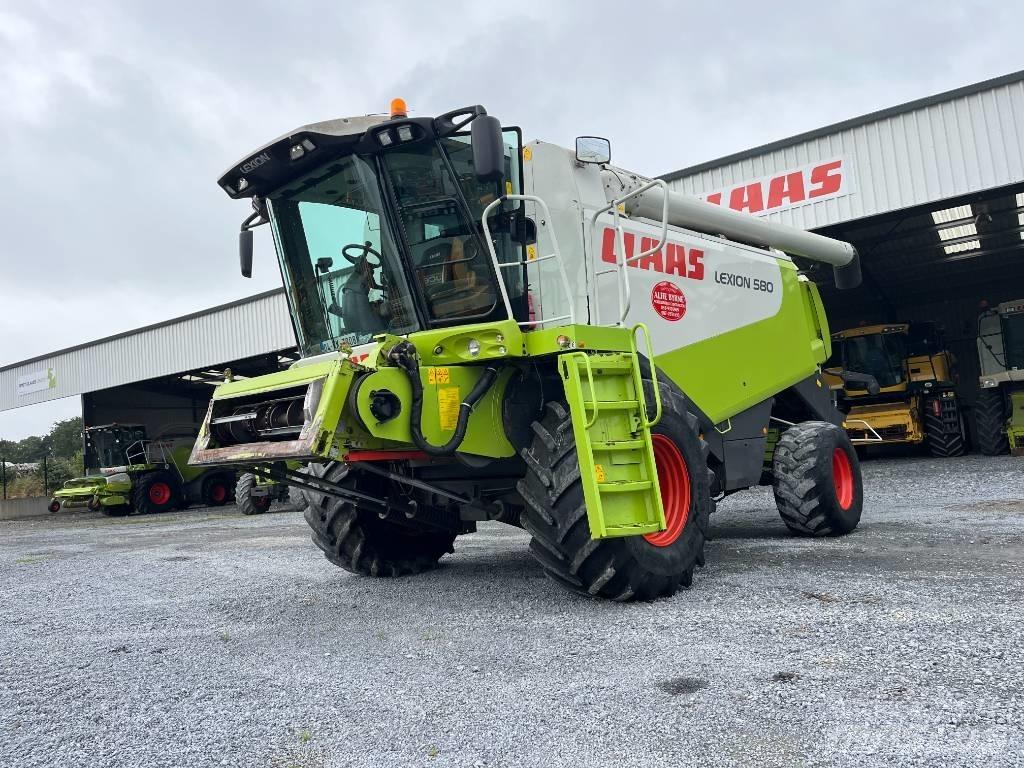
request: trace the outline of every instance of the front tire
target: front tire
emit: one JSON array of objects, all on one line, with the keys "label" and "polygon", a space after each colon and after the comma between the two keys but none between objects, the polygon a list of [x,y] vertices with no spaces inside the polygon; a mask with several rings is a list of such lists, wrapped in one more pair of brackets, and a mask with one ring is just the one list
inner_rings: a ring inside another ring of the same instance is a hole
[{"label": "front tire", "polygon": [[253,496],[252,491],[256,484],[256,478],[254,474],[247,472],[241,475],[236,485],[235,494],[236,506],[241,513],[248,516],[262,514],[268,511],[272,505],[271,495],[259,496]]},{"label": "front tire", "polygon": [[[454,531],[448,533],[396,524],[380,518],[375,509],[364,508],[350,501],[319,491],[303,490],[306,505],[304,516],[312,531],[312,539],[329,561],[350,572],[366,576],[392,577],[418,573],[434,568],[445,554],[453,552]],[[325,465],[312,464],[303,471],[319,478],[383,499],[388,498],[389,482],[379,476],[351,471],[344,462],[332,462]]]},{"label": "front tire", "polygon": [[932,397],[925,401],[924,425],[928,449],[932,456],[942,458],[961,456],[965,453],[965,441],[964,424],[957,397]]},{"label": "front tire", "polygon": [[861,518],[863,499],[863,487],[859,459],[845,431],[827,422],[809,421],[794,425],[783,433],[775,450],[773,465],[775,499],[782,520],[792,533],[805,536],[833,536],[847,534],[856,528]]},{"label": "front tire", "polygon": [[708,446],[700,439],[697,419],[686,410],[684,396],[664,382],[660,383],[663,409],[662,419],[651,431],[666,517],[667,530],[649,535],[594,540],[591,536],[584,502],[579,462],[569,409],[563,402],[550,402],[542,419],[532,425],[536,436],[531,447],[522,452],[528,471],[518,487],[526,505],[522,518],[523,526],[532,534],[531,550],[549,578],[574,591],[617,601],[650,600],[673,595],[680,586],[690,587],[695,567],[704,565],[704,547],[709,517],[715,505],[711,495],[713,475],[707,464]]},{"label": "front tire", "polygon": [[976,433],[977,446],[982,454],[991,456],[998,455],[1006,455],[1009,451],[1009,445],[1006,426],[1007,416],[1005,409],[1003,393],[997,388],[986,388],[979,391],[975,407]]}]

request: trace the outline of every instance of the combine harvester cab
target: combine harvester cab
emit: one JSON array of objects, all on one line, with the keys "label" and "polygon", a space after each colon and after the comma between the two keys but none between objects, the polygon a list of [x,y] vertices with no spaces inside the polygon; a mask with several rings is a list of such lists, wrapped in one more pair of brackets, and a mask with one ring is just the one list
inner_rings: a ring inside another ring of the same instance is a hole
[{"label": "combine harvester cab", "polygon": [[582,137],[574,151],[538,141],[524,146],[518,129],[504,128],[480,106],[432,118],[409,118],[397,102],[390,116],[341,119],[302,127],[249,154],[219,180],[231,198],[251,198],[254,211],[241,228],[242,273],[252,274],[252,227],[270,224],[303,359],[280,373],[223,383],[216,391],[190,461],[200,467],[230,466],[303,489],[313,539],[332,562],[358,574],[396,576],[430,568],[482,519],[523,526],[532,536],[531,550],[551,579],[576,591],[614,599],[651,599],[672,594],[701,566],[708,519],[719,496],[762,483],[772,483],[783,522],[798,535],[835,535],[852,531],[861,517],[862,491],[858,460],[819,373],[830,352],[830,337],[818,291],[783,251],[833,265],[840,288],[859,284],[859,264],[852,246],[671,193],[665,183],[612,167],[607,141]]}]

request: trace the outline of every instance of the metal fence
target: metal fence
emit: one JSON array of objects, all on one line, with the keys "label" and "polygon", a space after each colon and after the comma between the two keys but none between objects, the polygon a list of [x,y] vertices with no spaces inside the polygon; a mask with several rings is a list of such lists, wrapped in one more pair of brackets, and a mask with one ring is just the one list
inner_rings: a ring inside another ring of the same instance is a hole
[{"label": "metal fence", "polygon": [[64,478],[56,478],[51,474],[52,458],[44,454],[38,462],[18,463],[10,462],[0,455],[0,499],[5,500],[15,498],[46,498],[61,485]]}]

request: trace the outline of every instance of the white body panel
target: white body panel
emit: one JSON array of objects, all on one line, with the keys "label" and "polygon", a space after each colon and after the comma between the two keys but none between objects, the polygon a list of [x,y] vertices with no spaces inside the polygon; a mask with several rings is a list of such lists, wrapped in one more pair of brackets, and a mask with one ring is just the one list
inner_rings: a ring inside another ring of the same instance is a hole
[{"label": "white body panel", "polygon": [[[685,346],[774,316],[781,308],[782,288],[779,260],[790,261],[784,253],[751,247],[670,225],[666,247],[628,268],[632,299],[625,323],[630,326],[641,321],[649,326],[656,353]],[[537,253],[550,253],[549,227],[555,226],[565,268],[568,273],[578,322],[609,325],[618,322],[620,302],[616,274],[598,274],[614,267],[613,215],[606,212],[590,232],[592,215],[608,203],[598,166],[576,164],[573,152],[553,145],[534,141],[524,151],[525,192],[544,198],[551,212],[552,222],[538,221]],[[552,261],[532,268],[531,283],[540,316],[552,316],[563,313],[565,297]],[[652,247],[660,238],[661,228],[649,220],[622,216],[628,258]]]}]

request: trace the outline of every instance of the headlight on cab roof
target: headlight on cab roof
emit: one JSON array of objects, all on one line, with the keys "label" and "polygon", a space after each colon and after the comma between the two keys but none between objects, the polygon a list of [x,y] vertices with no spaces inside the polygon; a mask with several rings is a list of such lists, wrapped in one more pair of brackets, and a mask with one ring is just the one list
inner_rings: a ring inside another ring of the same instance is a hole
[{"label": "headlight on cab roof", "polygon": [[997,382],[993,379],[989,378],[981,379],[980,386],[982,388],[993,388],[997,386]]}]

